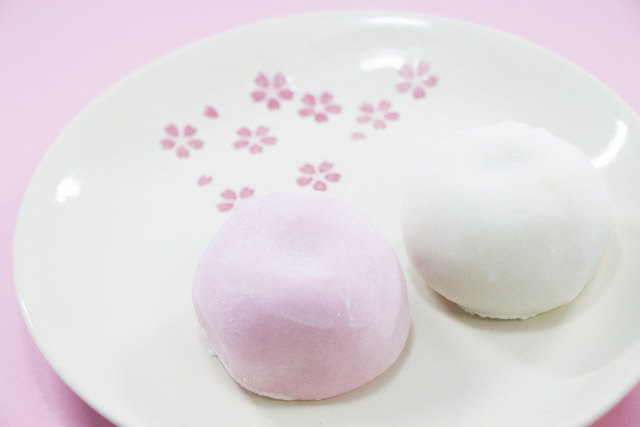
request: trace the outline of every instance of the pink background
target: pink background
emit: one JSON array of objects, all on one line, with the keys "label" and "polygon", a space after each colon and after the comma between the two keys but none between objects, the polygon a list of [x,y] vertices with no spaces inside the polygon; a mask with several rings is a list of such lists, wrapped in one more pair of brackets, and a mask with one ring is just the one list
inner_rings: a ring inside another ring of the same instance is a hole
[{"label": "pink background", "polygon": [[[489,1],[467,0],[230,0],[112,0],[103,2],[74,0],[0,0],[0,235],[0,426],[106,426],[111,425],[70,391],[43,359],[30,337],[19,312],[11,272],[11,243],[21,197],[38,162],[51,143],[71,119],[96,96],[123,77],[147,62],[194,41],[238,26],[284,15],[321,10],[365,8],[406,10],[453,17],[494,27],[523,37],[550,49],[583,67],[621,96],[636,112],[640,112],[640,0],[507,0]],[[640,385],[593,426],[640,426]]]}]

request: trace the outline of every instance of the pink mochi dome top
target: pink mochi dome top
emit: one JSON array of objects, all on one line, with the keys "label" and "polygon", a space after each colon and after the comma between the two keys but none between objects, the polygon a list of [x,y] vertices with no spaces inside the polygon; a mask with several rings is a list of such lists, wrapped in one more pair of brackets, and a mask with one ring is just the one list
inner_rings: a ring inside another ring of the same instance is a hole
[{"label": "pink mochi dome top", "polygon": [[226,369],[236,382],[255,393],[283,400],[317,400],[339,395],[365,384],[387,369],[400,354],[407,338],[410,322],[405,280],[392,248],[367,217],[338,197],[315,191],[275,193],[245,202],[216,233],[201,257],[192,291],[195,310],[211,345]]}]

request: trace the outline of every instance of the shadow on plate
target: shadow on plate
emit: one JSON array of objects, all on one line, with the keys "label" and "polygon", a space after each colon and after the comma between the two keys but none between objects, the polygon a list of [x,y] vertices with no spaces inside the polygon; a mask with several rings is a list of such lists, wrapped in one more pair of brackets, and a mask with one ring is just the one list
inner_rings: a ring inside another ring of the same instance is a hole
[{"label": "shadow on plate", "polygon": [[638,262],[624,257],[624,253],[633,253],[637,249],[624,247],[638,244],[638,233],[627,230],[623,233],[619,230],[614,237],[595,275],[582,292],[570,303],[526,320],[508,320],[490,319],[468,314],[456,305],[430,289],[412,268],[408,275],[419,295],[428,305],[442,315],[455,320],[460,327],[473,329],[477,337],[481,337],[483,343],[493,347],[498,351],[525,362],[533,368],[555,376],[579,376],[600,368],[613,360],[640,337],[640,317],[636,308],[640,302],[640,294],[632,275],[623,273],[634,270],[630,263]]}]

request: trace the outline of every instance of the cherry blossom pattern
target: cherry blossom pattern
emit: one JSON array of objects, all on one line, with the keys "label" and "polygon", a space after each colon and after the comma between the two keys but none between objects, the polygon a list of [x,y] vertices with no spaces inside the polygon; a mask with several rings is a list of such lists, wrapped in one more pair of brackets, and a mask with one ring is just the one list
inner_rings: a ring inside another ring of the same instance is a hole
[{"label": "cherry blossom pattern", "polygon": [[359,132],[355,131],[357,132],[352,132],[350,135],[350,139],[353,140],[360,140],[366,138],[366,134]]},{"label": "cherry blossom pattern", "polygon": [[234,209],[237,205],[242,199],[246,199],[250,197],[254,194],[255,190],[248,187],[243,187],[237,194],[235,191],[228,189],[221,193],[221,197],[223,202],[217,205],[218,210],[221,212],[226,212]]},{"label": "cherry blossom pattern", "polygon": [[429,73],[430,65],[423,61],[419,61],[415,68],[409,64],[405,64],[398,72],[399,76],[404,80],[401,82],[396,84],[396,88],[399,93],[405,93],[410,92],[415,99],[420,99],[426,97],[426,92],[425,88],[431,88],[436,86],[438,81],[437,77]]},{"label": "cherry blossom pattern", "polygon": [[197,133],[197,129],[190,125],[186,125],[183,130],[181,137],[179,129],[174,124],[170,124],[164,129],[168,136],[168,138],[163,139],[160,141],[161,147],[165,150],[170,150],[176,148],[176,155],[180,158],[187,158],[190,154],[188,147],[191,147],[192,149],[199,150],[203,148],[204,144],[202,140],[195,138],[195,134]]},{"label": "cherry blossom pattern", "polygon": [[201,175],[198,180],[197,182],[198,186],[205,186],[212,182],[213,180],[214,179],[210,176],[205,175]]},{"label": "cherry blossom pattern", "polygon": [[307,186],[313,182],[312,189],[319,191],[327,191],[327,185],[325,181],[330,182],[338,182],[341,177],[340,173],[330,172],[333,168],[333,164],[328,162],[322,162],[317,168],[310,164],[305,164],[298,169],[305,175],[296,180],[299,186]]},{"label": "cherry blossom pattern", "polygon": [[259,102],[266,101],[267,108],[270,110],[275,110],[280,108],[280,101],[284,100],[288,101],[293,98],[293,91],[288,86],[287,81],[287,77],[280,73],[275,74],[271,80],[268,79],[266,75],[261,73],[255,78],[255,82],[259,89],[251,93],[251,96],[254,102],[258,103]]},{"label": "cherry blossom pattern", "polygon": [[327,92],[323,92],[318,98],[310,94],[307,94],[302,98],[303,108],[297,111],[302,118],[311,116],[314,117],[316,122],[320,123],[328,121],[329,114],[339,114],[342,108],[338,105],[333,103],[333,95]]},{"label": "cherry blossom pattern", "polygon": [[203,113],[206,117],[214,119],[218,118],[219,115],[217,110],[214,107],[210,106],[206,106],[204,113]]},{"label": "cherry blossom pattern", "polygon": [[242,149],[248,146],[248,151],[252,154],[262,153],[264,146],[272,145],[276,144],[277,140],[274,136],[269,135],[269,128],[264,126],[258,126],[253,133],[249,128],[245,127],[240,128],[236,133],[241,138],[233,143],[233,146],[237,149]]},{"label": "cherry blossom pattern", "polygon": [[391,106],[390,102],[382,99],[375,107],[372,103],[366,102],[360,106],[360,110],[363,114],[357,117],[357,122],[361,124],[371,123],[374,129],[385,129],[388,121],[396,121],[399,117],[398,113],[390,110]]}]

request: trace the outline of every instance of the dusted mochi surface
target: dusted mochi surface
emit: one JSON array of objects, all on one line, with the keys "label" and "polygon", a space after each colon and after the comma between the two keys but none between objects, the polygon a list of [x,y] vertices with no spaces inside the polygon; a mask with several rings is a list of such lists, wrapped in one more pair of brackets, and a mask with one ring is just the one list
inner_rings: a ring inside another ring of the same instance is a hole
[{"label": "dusted mochi surface", "polygon": [[576,297],[593,275],[610,241],[613,217],[608,193],[596,169],[578,149],[543,129],[512,122],[507,122],[458,133],[436,144],[427,154],[407,186],[402,207],[402,224],[405,246],[413,264],[431,288],[471,313],[494,318],[527,318],[567,303]]},{"label": "dusted mochi surface", "polygon": [[216,233],[200,260],[192,291],[195,310],[211,345],[228,372],[240,385],[258,394],[284,400],[316,400],[336,396],[363,385],[387,369],[401,353],[407,337],[410,323],[406,286],[403,274],[392,248],[367,217],[338,197],[315,191],[276,193],[244,202]]}]

